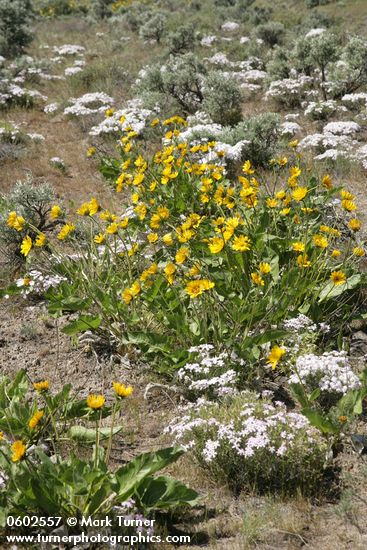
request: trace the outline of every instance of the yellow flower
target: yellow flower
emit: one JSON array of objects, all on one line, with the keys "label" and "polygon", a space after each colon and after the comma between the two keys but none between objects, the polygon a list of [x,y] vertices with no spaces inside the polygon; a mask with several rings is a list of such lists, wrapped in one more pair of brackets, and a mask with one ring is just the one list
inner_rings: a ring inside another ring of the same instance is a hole
[{"label": "yellow flower", "polygon": [[280,190],[282,191],[277,192],[275,196],[276,196],[277,199],[281,200],[285,198],[286,194],[284,190]]},{"label": "yellow flower", "polygon": [[188,272],[188,274],[190,277],[194,277],[200,274],[200,267],[198,265],[194,265],[193,268],[192,266]]},{"label": "yellow flower", "polygon": [[87,406],[90,408],[95,410],[103,407],[105,403],[105,398],[104,396],[100,394],[98,395],[94,394],[90,394],[87,398]]},{"label": "yellow flower", "polygon": [[341,251],[337,249],[334,249],[331,254],[331,256],[335,258],[340,256],[341,255]]},{"label": "yellow flower", "polygon": [[346,281],[346,275],[341,271],[333,271],[330,277],[336,286],[338,286],[345,283]]},{"label": "yellow flower", "polygon": [[294,178],[298,178],[301,174],[301,169],[299,167],[295,166],[291,167],[290,166],[289,173],[290,171],[290,176]]},{"label": "yellow flower", "polygon": [[98,233],[94,238],[94,242],[97,244],[102,244],[105,240],[105,235],[102,233]]},{"label": "yellow flower", "polygon": [[289,147],[294,148],[296,148],[298,145],[299,141],[296,139],[294,140],[293,140],[288,143]]},{"label": "yellow flower", "polygon": [[355,203],[351,200],[342,200],[342,208],[349,212],[355,211],[357,207],[356,207]]},{"label": "yellow flower", "polygon": [[139,247],[138,243],[134,243],[131,247],[129,251],[128,252],[128,256],[131,257],[135,255],[139,248]]},{"label": "yellow flower", "polygon": [[354,249],[353,247],[353,254],[357,256],[362,257],[365,255],[365,252],[363,248],[359,247],[355,247]]},{"label": "yellow flower", "polygon": [[88,149],[86,154],[88,158],[89,158],[95,155],[96,153],[96,148],[92,146]]},{"label": "yellow flower", "polygon": [[266,201],[267,206],[270,208],[276,208],[278,204],[278,201],[275,199],[271,199],[269,197]]},{"label": "yellow flower", "polygon": [[133,392],[133,387],[131,386],[125,386],[124,384],[117,382],[113,381],[115,382],[112,382],[113,388],[115,392],[117,397],[124,398],[129,397]]},{"label": "yellow flower", "polygon": [[242,169],[243,173],[248,174],[253,174],[254,172],[254,171],[251,166],[251,163],[248,159],[244,164]]},{"label": "yellow flower", "polygon": [[160,120],[158,118],[154,118],[156,119],[153,119],[151,123],[150,122],[151,127],[154,127],[159,124]]},{"label": "yellow flower", "polygon": [[110,234],[116,234],[118,231],[118,224],[115,222],[113,222],[106,227],[106,232]]},{"label": "yellow flower", "polygon": [[200,295],[205,291],[209,290],[215,286],[214,282],[211,281],[207,279],[202,279],[198,280],[190,281],[187,285],[185,289],[186,293],[191,297],[189,298],[195,298]]},{"label": "yellow flower", "polygon": [[35,390],[39,392],[48,391],[49,387],[49,382],[46,380],[38,382],[37,382],[33,384]]},{"label": "yellow flower", "polygon": [[126,288],[122,293],[122,298],[127,305],[132,301],[133,297],[133,296],[129,288]]},{"label": "yellow flower", "polygon": [[284,166],[288,163],[288,159],[287,157],[284,157],[277,159],[277,164],[280,166]]},{"label": "yellow flower", "polygon": [[355,197],[353,194],[346,190],[342,190],[340,191],[340,195],[343,201],[344,200],[348,200],[353,201]]},{"label": "yellow flower", "polygon": [[119,227],[123,229],[127,227],[129,222],[129,218],[124,218],[118,223]]},{"label": "yellow flower", "polygon": [[361,221],[355,218],[349,221],[348,225],[351,230],[356,232],[360,230],[361,228]]},{"label": "yellow flower", "polygon": [[307,194],[308,193],[308,189],[304,187],[297,187],[292,193],[292,198],[296,201],[298,202],[303,200]]},{"label": "yellow flower", "polygon": [[28,236],[27,236],[22,240],[21,249],[20,248],[21,254],[22,254],[26,257],[29,253],[32,247],[32,239]]},{"label": "yellow flower", "polygon": [[57,237],[59,240],[63,240],[71,233],[75,230],[75,225],[71,223],[66,223],[61,229],[57,236]]},{"label": "yellow flower", "polygon": [[299,267],[302,267],[307,268],[311,266],[311,262],[309,261],[308,256],[307,254],[302,254],[298,256],[297,257],[297,263]]},{"label": "yellow flower", "polygon": [[281,210],[280,209],[280,214],[284,216],[287,216],[290,212],[291,209],[289,208],[285,208]]},{"label": "yellow flower", "polygon": [[212,254],[216,254],[220,252],[223,248],[225,243],[224,239],[220,237],[213,237],[213,238],[209,240],[208,246]]},{"label": "yellow flower", "polygon": [[318,234],[317,234],[313,236],[313,241],[314,245],[318,247],[323,249],[327,247],[328,245],[328,239],[322,235]]},{"label": "yellow flower", "polygon": [[7,221],[7,225],[12,228],[17,230],[18,232],[22,230],[24,226],[25,222],[25,219],[21,216],[17,216],[16,212],[14,211],[13,211],[9,213]]},{"label": "yellow flower", "polygon": [[12,456],[11,458],[12,462],[17,462],[21,460],[24,456],[26,451],[26,447],[22,441],[20,440],[16,440],[11,446]]},{"label": "yellow flower", "polygon": [[149,242],[150,243],[154,243],[158,241],[158,234],[156,233],[150,233],[149,235],[148,233],[147,239]]},{"label": "yellow flower", "polygon": [[157,213],[160,219],[166,219],[169,217],[170,213],[169,209],[167,207],[161,206],[157,208]]},{"label": "yellow flower", "polygon": [[0,441],[4,438],[4,434],[1,430],[0,433]]},{"label": "yellow flower", "polygon": [[322,184],[325,188],[330,189],[332,189],[332,182],[331,178],[329,174],[326,174],[322,179]]},{"label": "yellow flower", "polygon": [[44,246],[46,242],[46,236],[45,234],[41,232],[37,237],[35,241],[35,246],[40,247]]},{"label": "yellow flower", "polygon": [[185,262],[189,254],[189,248],[185,247],[181,247],[177,252],[175,256],[175,259],[176,263],[181,264]]},{"label": "yellow flower", "polygon": [[261,262],[259,265],[259,269],[261,273],[265,275],[271,272],[271,267],[269,263],[265,262]]},{"label": "yellow flower", "polygon": [[30,420],[28,424],[31,429],[34,429],[37,425],[44,415],[44,411],[40,410],[37,410]]},{"label": "yellow flower", "polygon": [[287,351],[283,348],[278,347],[280,346],[275,345],[271,350],[270,354],[267,357],[267,364],[271,364],[273,371],[286,352]]},{"label": "yellow flower", "polygon": [[57,205],[53,205],[50,211],[50,218],[54,220],[55,219],[59,218],[61,216],[62,212],[61,207]]},{"label": "yellow flower", "polygon": [[173,263],[168,263],[164,269],[164,271],[165,277],[169,284],[172,285],[174,281],[174,273],[175,273],[177,268],[176,267]]},{"label": "yellow flower", "polygon": [[162,238],[163,243],[167,246],[169,246],[173,244],[173,240],[172,235],[171,233],[166,233]]},{"label": "yellow flower", "polygon": [[251,242],[248,236],[241,235],[239,236],[238,236],[233,239],[232,246],[233,250],[242,252],[247,251],[251,249]]},{"label": "yellow flower", "polygon": [[261,275],[255,272],[252,272],[251,275],[251,279],[253,283],[259,286],[263,286],[265,285],[265,281],[264,280],[261,276]]},{"label": "yellow flower", "polygon": [[105,111],[105,116],[107,117],[111,117],[114,113],[115,112],[113,108],[110,108]]},{"label": "yellow flower", "polygon": [[297,241],[292,243],[292,249],[297,252],[303,252],[305,249],[305,244],[301,242]]}]

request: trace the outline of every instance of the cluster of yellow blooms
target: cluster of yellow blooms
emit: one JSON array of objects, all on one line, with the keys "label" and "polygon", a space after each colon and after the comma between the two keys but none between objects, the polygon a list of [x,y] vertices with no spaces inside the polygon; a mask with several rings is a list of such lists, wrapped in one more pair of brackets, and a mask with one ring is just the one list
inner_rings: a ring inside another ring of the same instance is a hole
[{"label": "cluster of yellow blooms", "polygon": [[[113,381],[112,384],[115,394],[118,399],[123,399],[131,396],[133,392],[133,386],[127,386],[119,382]],[[103,394],[90,394],[87,398],[87,406],[91,409],[96,410],[100,409],[104,406],[106,399]]]},{"label": "cluster of yellow blooms", "polygon": [[[76,211],[77,215],[90,217],[97,230],[93,235],[94,245],[110,246],[112,251],[120,245],[118,256],[128,259],[139,254],[137,262],[129,263],[129,285],[120,290],[123,302],[128,305],[152,286],[156,277],[160,274],[170,287],[181,281],[183,291],[192,299],[218,286],[210,277],[210,265],[215,257],[240,265],[249,283],[261,290],[272,280],[273,264],[271,253],[258,245],[259,239],[270,228],[281,237],[295,267],[308,270],[317,264],[330,269],[329,278],[338,286],[348,280],[339,259],[347,256],[334,244],[343,237],[339,229],[321,223],[320,192],[312,182],[309,186],[299,183],[303,172],[299,165],[288,166],[288,159],[284,157],[270,161],[277,169],[278,180],[270,193],[267,184],[260,184],[250,160],[245,161],[236,180],[226,178],[224,166],[203,161],[203,155],[214,151],[215,141],[192,145],[180,140],[180,129],[187,124],[181,117],[172,117],[163,121],[155,118],[151,123],[152,127],[160,125],[164,130],[163,147],[148,160],[138,151],[137,133],[130,127],[125,127],[123,136],[120,141],[122,160],[119,174],[116,178],[116,191],[125,195],[134,213],[119,215],[103,209],[95,197],[82,204]],[[320,183],[327,201],[330,196],[339,193],[342,208],[350,219],[346,221],[352,236],[361,229],[361,221],[349,215],[356,210],[355,197],[348,191],[335,189],[331,178],[327,173]],[[48,240],[41,232],[33,242],[29,235],[24,236],[21,246],[22,255],[27,256],[33,246],[43,247]],[[17,231],[24,231],[27,222],[15,212],[9,212],[8,225]],[[76,225],[67,220],[57,234],[57,239],[62,241],[75,234]],[[53,205],[49,214],[51,221],[64,216],[61,206]],[[365,255],[363,245],[357,243],[352,249],[355,258]],[[144,258],[146,247],[153,260],[149,266]],[[278,187],[285,171],[286,182],[282,189]],[[96,153],[94,149],[88,151],[88,156]]]}]

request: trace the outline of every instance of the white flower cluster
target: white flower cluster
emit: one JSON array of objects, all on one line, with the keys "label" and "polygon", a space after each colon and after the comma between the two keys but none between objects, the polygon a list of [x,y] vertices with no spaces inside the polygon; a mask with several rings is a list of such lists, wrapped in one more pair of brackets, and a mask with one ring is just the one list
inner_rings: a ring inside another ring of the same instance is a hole
[{"label": "white flower cluster", "polygon": [[291,102],[297,100],[297,102],[304,96],[306,91],[314,84],[313,78],[303,75],[293,77],[284,79],[272,81],[268,90],[265,95],[265,100],[274,99],[284,104],[293,103]]},{"label": "white flower cluster", "polygon": [[25,278],[18,279],[16,282],[17,287],[22,287],[22,294],[24,297],[31,293],[35,293],[41,295],[45,293],[49,288],[53,288],[57,286],[62,282],[68,280],[64,277],[59,275],[45,275],[37,270],[33,270],[29,272],[29,277]]},{"label": "white flower cluster", "polygon": [[201,45],[206,47],[210,47],[217,41],[217,37],[214,35],[209,35],[203,37],[200,43]]},{"label": "white flower cluster", "polygon": [[147,109],[142,108],[141,100],[137,99],[134,99],[127,102],[126,108],[115,111],[110,117],[106,117],[102,122],[97,125],[92,127],[89,134],[93,136],[98,136],[112,134],[119,134],[127,128],[129,127],[139,135],[143,131],[146,126],[147,120],[152,114],[152,111]]},{"label": "white flower cluster", "polygon": [[313,322],[310,318],[303,314],[299,314],[298,316],[291,319],[285,320],[283,323],[283,327],[287,330],[291,332],[298,333],[302,331],[312,332],[316,332],[321,331],[322,333],[326,333],[330,331],[330,326],[325,323],[320,323],[318,324]]},{"label": "white flower cluster", "polygon": [[333,351],[324,353],[320,356],[312,354],[303,355],[297,358],[295,368],[295,373],[290,376],[289,383],[301,383],[306,385],[313,389],[318,388],[322,391],[332,393],[345,394],[351,390],[358,389],[361,384],[359,379],[353,371],[345,351]]},{"label": "white flower cluster", "polygon": [[88,93],[78,98],[72,98],[69,100],[72,104],[72,105],[64,109],[64,115],[83,116],[99,113],[104,111],[112,106],[114,102],[114,99],[103,92],[97,92],[93,93]]},{"label": "white flower cluster", "polygon": [[286,136],[293,136],[298,133],[302,131],[302,128],[298,123],[290,121],[286,121],[280,125],[280,134]]},{"label": "white flower cluster", "polygon": [[175,442],[187,449],[196,447],[202,436],[206,440],[200,451],[205,462],[210,463],[216,458],[222,447],[230,448],[232,452],[244,459],[255,459],[265,452],[269,457],[274,456],[283,457],[302,446],[306,452],[312,452],[314,446],[318,441],[317,429],[312,428],[306,416],[293,412],[287,412],[284,404],[278,402],[274,405],[258,402],[245,404],[237,417],[229,422],[220,422],[215,417],[215,411],[211,418],[200,417],[201,412],[208,407],[208,403],[204,403],[195,410],[174,421],[164,431],[172,434]]},{"label": "white flower cluster", "polygon": [[367,107],[367,93],[365,92],[361,92],[357,93],[345,94],[342,98],[343,103],[345,103],[348,108],[354,110],[352,109],[357,109],[361,107]]},{"label": "white flower cluster", "polygon": [[72,66],[74,67],[70,67],[66,68],[64,72],[65,76],[71,76],[76,74],[82,71],[83,70],[82,67],[78,66]]},{"label": "white flower cluster", "polygon": [[239,367],[244,365],[244,361],[237,356],[234,352],[230,353],[225,351],[217,355],[212,345],[208,344],[190,348],[189,352],[195,355],[194,362],[188,363],[178,371],[177,375],[179,380],[186,385],[189,391],[199,394],[211,393],[216,396],[233,395],[236,391],[236,385],[238,376],[235,370],[231,367],[235,366]]},{"label": "white flower cluster", "polygon": [[356,122],[352,121],[338,121],[336,122],[331,122],[325,125],[323,129],[323,134],[329,134],[341,136],[348,136],[352,135],[361,131],[361,127]]},{"label": "white flower cluster", "polygon": [[56,45],[53,49],[53,52],[59,56],[64,56],[73,55],[84,54],[85,50],[85,48],[84,47],[79,45],[66,44],[58,47]]},{"label": "white flower cluster", "polygon": [[326,101],[309,102],[305,109],[304,114],[310,118],[316,120],[326,118],[330,116],[336,112],[338,108],[338,103],[334,100],[330,100]]},{"label": "white flower cluster", "polygon": [[226,32],[234,32],[238,30],[239,28],[239,24],[235,22],[231,21],[228,21],[223,24],[222,23],[221,30],[222,30]]},{"label": "white flower cluster", "polygon": [[44,108],[44,112],[48,114],[54,113],[57,109],[58,109],[59,105],[56,101],[55,103],[51,103],[45,106]]},{"label": "white flower cluster", "polygon": [[318,36],[319,36],[325,32],[326,30],[327,29],[323,28],[319,27],[321,28],[314,28],[309,31],[305,36],[305,38],[312,38]]}]

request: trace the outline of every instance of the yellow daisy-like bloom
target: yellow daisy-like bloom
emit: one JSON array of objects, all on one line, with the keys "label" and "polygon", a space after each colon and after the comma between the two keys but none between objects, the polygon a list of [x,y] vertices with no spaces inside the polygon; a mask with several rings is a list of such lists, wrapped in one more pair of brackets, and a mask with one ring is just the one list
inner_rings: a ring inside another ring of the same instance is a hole
[{"label": "yellow daisy-like bloom", "polygon": [[244,174],[253,174],[255,171],[252,169],[251,164],[251,163],[248,159],[244,164],[242,170]]},{"label": "yellow daisy-like bloom", "polygon": [[281,210],[280,209],[280,214],[284,216],[287,216],[290,212],[291,209],[289,208],[285,208]]},{"label": "yellow daisy-like bloom", "polygon": [[271,272],[271,267],[269,263],[265,262],[261,262],[259,265],[259,269],[261,273],[265,275]]},{"label": "yellow daisy-like bloom", "polygon": [[280,166],[284,166],[288,163],[288,159],[287,157],[284,157],[277,159],[277,164]]},{"label": "yellow daisy-like bloom", "polygon": [[326,174],[322,179],[322,184],[325,188],[330,189],[333,187],[331,178],[329,174]]},{"label": "yellow daisy-like bloom", "polygon": [[48,391],[49,387],[49,381],[45,380],[43,381],[37,382],[33,384],[34,389],[39,392]]},{"label": "yellow daisy-like bloom", "polygon": [[215,283],[207,279],[202,279],[198,280],[190,281],[187,285],[185,289],[186,293],[191,297],[189,298],[195,298],[200,295],[205,291],[212,289],[215,285]]},{"label": "yellow daisy-like bloom", "polygon": [[140,281],[135,281],[130,288],[130,291],[133,297],[137,296],[141,291],[141,286],[139,282]]},{"label": "yellow daisy-like bloom", "polygon": [[110,108],[105,111],[105,116],[108,117],[108,118],[113,116],[114,112],[115,112],[113,108]]},{"label": "yellow daisy-like bloom", "polygon": [[90,147],[87,151],[86,156],[89,158],[95,155],[96,153],[96,148],[92,146],[93,147]]},{"label": "yellow daisy-like bloom", "polygon": [[286,350],[276,345],[272,348],[270,353],[267,357],[267,364],[271,365],[273,370],[275,369],[277,365],[285,354]]},{"label": "yellow daisy-like bloom", "polygon": [[307,254],[302,254],[298,256],[297,257],[297,263],[299,267],[307,268],[311,266],[311,263],[309,259]]},{"label": "yellow daisy-like bloom", "polygon": [[166,279],[170,285],[172,285],[174,281],[174,275],[176,271],[177,268],[176,267],[173,263],[168,263],[164,269],[164,274]]},{"label": "yellow daisy-like bloom", "polygon": [[46,235],[44,233],[40,233],[36,238],[35,242],[35,246],[39,247],[43,247],[45,245],[46,241]]},{"label": "yellow daisy-like bloom", "polygon": [[365,255],[365,252],[363,248],[359,247],[355,247],[354,249],[353,247],[353,254],[357,256],[362,257]]},{"label": "yellow daisy-like bloom", "polygon": [[355,232],[359,231],[361,228],[361,224],[360,220],[354,218],[349,221],[348,225],[351,230]]},{"label": "yellow daisy-like bloom", "polygon": [[330,278],[336,286],[338,286],[345,283],[346,281],[346,276],[344,272],[342,271],[333,271],[331,274]]},{"label": "yellow daisy-like bloom", "polygon": [[149,235],[148,233],[147,239],[149,243],[154,243],[158,241],[158,234],[156,233],[150,233]]},{"label": "yellow daisy-like bloom", "polygon": [[18,232],[22,230],[24,226],[25,222],[25,218],[21,216],[17,216],[16,211],[11,211],[8,216],[7,223],[8,227],[10,227],[18,231]]},{"label": "yellow daisy-like bloom", "polygon": [[1,430],[0,433],[0,441],[4,438],[4,434]]},{"label": "yellow daisy-like bloom", "polygon": [[11,458],[12,462],[17,462],[21,460],[25,455],[26,451],[26,447],[24,443],[20,440],[16,440],[11,446],[12,456]]},{"label": "yellow daisy-like bloom", "polygon": [[278,200],[274,199],[271,199],[269,197],[266,201],[267,206],[270,208],[276,208],[278,204]]},{"label": "yellow daisy-like bloom", "polygon": [[212,254],[216,254],[220,252],[223,248],[225,243],[224,239],[220,237],[213,237],[213,238],[209,240],[208,245],[209,249]]},{"label": "yellow daisy-like bloom", "polygon": [[115,222],[113,222],[106,227],[106,232],[109,234],[116,234],[118,231],[118,224]]},{"label": "yellow daisy-like bloom", "polygon": [[124,229],[128,226],[129,222],[129,218],[124,218],[119,222],[118,226],[123,229]]},{"label": "yellow daisy-like bloom", "polygon": [[95,410],[100,409],[104,406],[105,402],[105,398],[103,395],[99,394],[100,395],[94,394],[90,394],[87,398],[87,406],[92,409]]},{"label": "yellow daisy-like bloom", "polygon": [[22,255],[23,255],[26,257],[29,253],[33,245],[32,240],[29,236],[26,236],[22,241],[21,248],[20,250]]},{"label": "yellow daisy-like bloom", "polygon": [[355,198],[355,196],[351,193],[348,191],[343,189],[343,190],[340,191],[340,195],[343,200],[348,200],[353,201]]},{"label": "yellow daisy-like bloom", "polygon": [[163,219],[168,219],[170,215],[170,212],[168,208],[163,206],[159,206],[157,210],[157,213],[160,219],[165,220]]},{"label": "yellow daisy-like bloom", "polygon": [[125,398],[130,396],[133,392],[134,391],[132,386],[125,386],[124,384],[117,382],[113,381],[115,382],[112,382],[113,388],[115,392],[117,397],[121,398]]},{"label": "yellow daisy-like bloom", "polygon": [[334,249],[331,254],[332,257],[336,258],[340,256],[341,255],[341,251],[337,249]]},{"label": "yellow daisy-like bloom", "polygon": [[162,238],[162,242],[167,246],[169,246],[173,244],[173,238],[171,233],[166,233]]},{"label": "yellow daisy-like bloom", "polygon": [[294,148],[296,148],[298,145],[299,141],[296,139],[294,140],[293,140],[288,143],[289,147]]},{"label": "yellow daisy-like bloom", "polygon": [[201,269],[200,268],[198,265],[194,265],[193,268],[192,266],[188,272],[188,274],[190,277],[194,277],[200,274]]},{"label": "yellow daisy-like bloom", "polygon": [[154,120],[150,123],[151,127],[154,127],[158,125],[160,121],[158,118],[154,118],[156,119],[152,119]]},{"label": "yellow daisy-like bloom", "polygon": [[263,286],[265,285],[265,281],[264,280],[261,276],[261,275],[255,272],[252,272],[251,275],[251,279],[253,283],[259,286]]},{"label": "yellow daisy-like bloom", "polygon": [[356,210],[356,204],[351,200],[342,200],[342,208],[349,212]]},{"label": "yellow daisy-like bloom", "polygon": [[96,214],[99,210],[100,206],[96,198],[93,197],[89,202],[83,203],[79,209],[76,210],[77,214],[84,216],[88,215],[92,216]]},{"label": "yellow daisy-like bloom", "polygon": [[122,293],[122,298],[127,305],[132,301],[133,297],[133,296],[129,288],[126,288]]},{"label": "yellow daisy-like bloom", "polygon": [[292,243],[292,247],[293,251],[299,252],[303,252],[305,249],[305,244],[301,242],[297,241]]},{"label": "yellow daisy-like bloom", "polygon": [[44,415],[44,411],[40,410],[37,410],[28,423],[29,427],[29,428],[34,429],[37,425]]},{"label": "yellow daisy-like bloom", "polygon": [[58,239],[61,240],[65,240],[74,230],[75,232],[75,225],[72,223],[66,223],[61,229],[57,236]]},{"label": "yellow daisy-like bloom", "polygon": [[315,246],[323,249],[327,247],[329,243],[328,244],[328,239],[322,235],[318,234],[317,234],[313,236],[313,242]]},{"label": "yellow daisy-like bloom", "polygon": [[53,221],[54,220],[60,217],[62,213],[61,207],[58,205],[53,205],[50,211],[50,217]]},{"label": "yellow daisy-like bloom", "polygon": [[280,190],[282,191],[278,191],[275,196],[276,196],[277,199],[282,200],[285,198],[286,194],[284,190]]},{"label": "yellow daisy-like bloom", "polygon": [[303,200],[306,196],[308,192],[308,189],[304,187],[297,187],[292,193],[292,197],[295,201],[299,202]]},{"label": "yellow daisy-like bloom", "polygon": [[251,241],[249,237],[243,235],[239,235],[241,236],[238,236],[233,239],[232,246],[233,250],[240,252],[242,252],[247,251],[251,249]]},{"label": "yellow daisy-like bloom", "polygon": [[298,178],[301,174],[301,169],[299,167],[295,166],[291,167],[290,166],[289,173],[290,171],[290,176],[294,178]]},{"label": "yellow daisy-like bloom", "polygon": [[181,247],[177,252],[175,256],[175,259],[176,263],[181,264],[185,262],[189,254],[189,248],[185,247]]},{"label": "yellow daisy-like bloom", "polygon": [[105,240],[105,235],[102,233],[98,233],[94,238],[94,242],[97,244],[102,244]]},{"label": "yellow daisy-like bloom", "polygon": [[129,251],[128,252],[128,256],[130,257],[134,256],[137,252],[139,248],[139,247],[138,243],[134,243],[131,247]]}]

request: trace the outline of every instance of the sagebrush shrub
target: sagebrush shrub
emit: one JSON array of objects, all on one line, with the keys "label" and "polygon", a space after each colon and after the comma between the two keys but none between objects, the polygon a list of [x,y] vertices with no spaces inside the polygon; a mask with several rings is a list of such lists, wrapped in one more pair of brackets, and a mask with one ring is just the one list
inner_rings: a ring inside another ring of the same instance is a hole
[{"label": "sagebrush shrub", "polygon": [[159,44],[164,33],[166,29],[166,25],[167,19],[166,15],[162,13],[156,13],[143,25],[140,28],[139,34],[142,39],[146,41],[154,41]]},{"label": "sagebrush shrub", "polygon": [[232,77],[224,76],[222,72],[218,71],[213,71],[206,77],[203,91],[204,99],[202,103],[203,108],[210,116],[213,122],[223,125],[235,125],[242,119],[242,111],[241,107],[242,101],[242,95],[241,90],[236,80]]},{"label": "sagebrush shrub", "polygon": [[285,33],[285,29],[283,24],[279,22],[275,21],[271,21],[257,26],[256,31],[256,35],[265,42],[268,46],[273,47],[277,44],[281,44],[283,42]]},{"label": "sagebrush shrub", "polygon": [[33,39],[33,30],[29,27],[34,14],[31,0],[0,0],[0,55],[9,56],[16,56],[23,52]]}]

